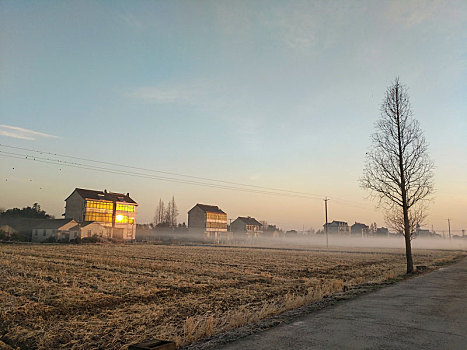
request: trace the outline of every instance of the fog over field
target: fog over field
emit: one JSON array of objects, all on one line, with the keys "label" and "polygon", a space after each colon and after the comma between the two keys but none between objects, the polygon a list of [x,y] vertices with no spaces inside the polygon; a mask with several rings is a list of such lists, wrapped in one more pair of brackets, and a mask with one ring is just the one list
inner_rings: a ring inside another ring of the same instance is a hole
[{"label": "fog over field", "polygon": [[[342,248],[350,248],[354,249],[363,248],[369,249],[374,248],[382,249],[386,248],[391,249],[405,249],[404,240],[402,236],[379,237],[363,237],[347,236],[331,234],[328,235],[328,244],[326,244],[326,234],[319,234],[303,235],[299,234],[289,237],[284,236],[278,237],[272,237],[264,235],[257,237],[249,237],[245,234],[240,234],[229,232],[222,233],[216,237],[208,237],[204,234],[194,233],[195,232],[175,233],[168,231],[156,231],[146,236],[140,237],[139,241],[150,242],[168,242],[186,244],[203,244],[225,246],[279,248],[314,249],[325,249],[338,250]],[[467,250],[467,239],[463,239],[457,235],[450,239],[438,237],[429,238],[425,237],[417,237],[412,240],[412,249]]]}]

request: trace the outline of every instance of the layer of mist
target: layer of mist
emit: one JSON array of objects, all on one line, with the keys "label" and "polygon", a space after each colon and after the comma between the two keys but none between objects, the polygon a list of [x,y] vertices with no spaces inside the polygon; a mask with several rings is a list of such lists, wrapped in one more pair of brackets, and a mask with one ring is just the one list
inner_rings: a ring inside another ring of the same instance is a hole
[{"label": "layer of mist", "polygon": [[[209,235],[199,232],[191,231],[182,232],[149,230],[142,233],[137,233],[136,238],[137,242],[149,242],[167,244],[182,244],[193,245],[204,244],[211,245],[265,248],[304,249],[319,249],[362,248],[369,249],[374,248],[401,249],[405,249],[405,244],[403,236],[386,236],[382,237],[374,236],[366,236],[368,237],[333,234],[329,234],[326,241],[326,235],[322,234],[287,236],[273,236],[259,235],[255,237],[243,233],[225,232],[217,234],[212,233]],[[437,238],[417,237],[412,240],[412,249],[421,249],[467,250],[467,238],[462,238],[458,236],[451,239],[435,237]]]}]

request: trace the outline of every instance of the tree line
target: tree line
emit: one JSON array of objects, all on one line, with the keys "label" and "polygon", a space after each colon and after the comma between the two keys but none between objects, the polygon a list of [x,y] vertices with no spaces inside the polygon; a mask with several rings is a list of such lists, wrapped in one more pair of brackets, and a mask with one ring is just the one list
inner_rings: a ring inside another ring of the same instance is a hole
[{"label": "tree line", "polygon": [[28,206],[21,209],[17,208],[8,209],[4,211],[0,208],[0,218],[26,218],[47,219],[54,219],[54,216],[46,213],[45,211],[41,209],[40,205],[38,203],[34,203],[32,207]]},{"label": "tree line", "polygon": [[173,195],[173,197],[167,204],[160,198],[155,211],[153,223],[153,227],[164,227],[173,228],[177,227],[177,219],[179,212]]}]

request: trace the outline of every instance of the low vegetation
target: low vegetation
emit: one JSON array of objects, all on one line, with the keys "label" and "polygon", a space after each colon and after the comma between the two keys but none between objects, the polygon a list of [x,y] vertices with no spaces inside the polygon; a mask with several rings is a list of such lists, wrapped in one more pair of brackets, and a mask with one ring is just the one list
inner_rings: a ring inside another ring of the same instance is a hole
[{"label": "low vegetation", "polygon": [[[294,308],[363,283],[374,283],[393,278],[406,272],[404,250],[396,250],[329,252],[294,250],[238,248],[100,244],[96,245],[0,245],[0,342],[12,347],[47,349],[67,348],[80,349],[100,348],[104,349],[125,349],[127,345],[149,338],[171,339],[182,345]],[[439,265],[455,258],[458,253],[435,251],[415,251],[415,263],[428,266]]]}]

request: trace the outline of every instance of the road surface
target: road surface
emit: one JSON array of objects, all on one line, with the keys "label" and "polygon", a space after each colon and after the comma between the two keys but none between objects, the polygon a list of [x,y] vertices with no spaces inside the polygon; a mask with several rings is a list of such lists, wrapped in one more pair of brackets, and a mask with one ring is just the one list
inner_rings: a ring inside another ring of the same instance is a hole
[{"label": "road surface", "polygon": [[356,298],[299,318],[292,323],[281,325],[222,346],[222,350],[249,349],[261,350],[280,349],[427,349],[467,349],[467,257],[462,261],[427,274],[403,281],[396,284]]}]

